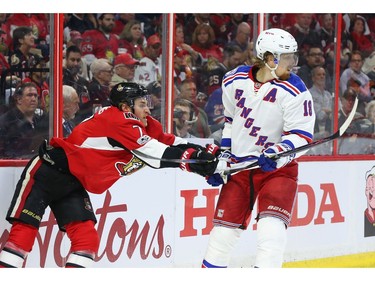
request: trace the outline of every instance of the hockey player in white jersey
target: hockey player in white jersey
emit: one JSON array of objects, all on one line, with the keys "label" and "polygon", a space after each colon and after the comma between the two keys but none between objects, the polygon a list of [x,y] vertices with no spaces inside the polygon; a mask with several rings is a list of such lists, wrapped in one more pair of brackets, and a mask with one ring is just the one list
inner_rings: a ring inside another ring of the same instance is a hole
[{"label": "hockey player in white jersey", "polygon": [[281,267],[286,244],[286,230],[290,221],[297,191],[298,165],[294,159],[306,152],[301,152],[287,157],[273,158],[277,154],[304,145],[312,141],[315,118],[312,97],[302,80],[292,71],[298,62],[296,41],[290,33],[280,29],[269,29],[260,33],[256,43],[257,60],[254,66],[241,66],[229,72],[224,76],[222,84],[225,125],[222,138],[221,149],[230,151],[232,167],[237,168],[248,165],[250,160],[258,161],[260,169],[245,169],[232,175],[229,179],[220,172],[220,167],[228,167],[225,158],[219,163],[216,174],[207,179],[213,186],[223,184],[214,215],[214,226],[210,234],[208,247],[201,267],[227,267],[230,262],[231,253],[240,238],[242,232],[247,229],[250,217],[253,213],[254,203],[258,198],[258,205],[256,217],[257,225],[257,252],[253,267]]}]

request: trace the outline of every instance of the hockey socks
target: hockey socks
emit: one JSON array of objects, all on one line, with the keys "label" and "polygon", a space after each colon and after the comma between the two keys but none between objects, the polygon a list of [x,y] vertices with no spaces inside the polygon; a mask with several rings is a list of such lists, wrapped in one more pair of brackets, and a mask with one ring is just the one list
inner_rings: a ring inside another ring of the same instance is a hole
[{"label": "hockey socks", "polygon": [[82,268],[91,267],[94,261],[94,253],[81,251],[82,252],[71,252],[69,256],[65,266],[67,268]]},{"label": "hockey socks", "polygon": [[231,253],[233,249],[237,243],[243,231],[242,229],[237,228],[231,228],[220,226],[214,226],[210,234],[209,242],[205,257],[202,263],[202,268],[224,268],[228,266],[230,261]]},{"label": "hockey socks", "polygon": [[27,255],[32,249],[33,244],[38,231],[38,229],[32,226],[19,222],[15,222],[12,226],[9,235],[7,242],[6,242],[2,251],[0,254],[0,267],[14,267],[18,268],[22,267]]},{"label": "hockey socks", "polygon": [[66,263],[65,267],[69,268],[86,267],[91,267],[94,261],[95,254],[97,253],[99,246],[99,238],[97,233],[94,227],[94,222],[90,220],[86,221],[73,222],[66,225],[66,231],[68,236],[71,241],[71,252]]},{"label": "hockey socks", "polygon": [[26,257],[27,257],[28,252],[25,251],[10,242],[7,242],[4,247],[1,253],[0,254],[0,267],[7,268],[20,268],[22,267]]},{"label": "hockey socks", "polygon": [[283,261],[283,255],[287,240],[286,235],[286,227],[283,221],[277,218],[273,217],[266,217],[259,219],[257,225],[257,252],[254,267],[265,268],[281,268]]}]

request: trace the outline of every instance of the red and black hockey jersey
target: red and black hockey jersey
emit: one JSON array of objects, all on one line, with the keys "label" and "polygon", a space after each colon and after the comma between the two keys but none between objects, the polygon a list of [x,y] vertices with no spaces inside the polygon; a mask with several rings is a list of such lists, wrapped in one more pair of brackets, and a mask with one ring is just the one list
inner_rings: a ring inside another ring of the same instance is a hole
[{"label": "red and black hockey jersey", "polygon": [[89,192],[96,193],[102,193],[109,188],[122,176],[128,175],[142,168],[146,163],[152,167],[156,168],[160,168],[160,160],[148,158],[135,157],[130,151],[139,152],[160,159],[168,146],[186,143],[186,141],[171,134],[167,134],[163,132],[161,124],[156,120],[148,115],[147,119],[148,123],[147,128],[132,112],[123,112],[115,107],[109,106],[102,109],[97,113],[84,121],[75,127],[71,135],[67,139],[56,138],[52,138],[51,143],[52,147],[59,147],[63,148],[67,156],[69,165],[69,169],[72,174],[78,178],[83,185]]}]

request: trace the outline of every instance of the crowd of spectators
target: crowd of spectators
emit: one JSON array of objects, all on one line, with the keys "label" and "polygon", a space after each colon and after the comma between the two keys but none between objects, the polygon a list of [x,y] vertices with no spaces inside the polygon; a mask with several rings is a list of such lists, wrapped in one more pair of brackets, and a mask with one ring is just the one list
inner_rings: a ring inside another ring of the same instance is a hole
[{"label": "crowd of spectators", "polygon": [[[151,96],[150,109],[155,118],[161,120],[163,97],[161,92],[162,74],[162,14],[113,14],[64,14],[63,84],[74,89],[78,97],[78,109],[73,119],[69,120],[72,128],[101,107],[109,105],[108,95],[113,84],[124,81],[133,81],[141,84],[149,90]],[[374,137],[373,102],[375,98],[375,14],[344,14],[342,23],[340,69],[335,71],[335,14],[307,14],[267,14],[267,27],[282,28],[290,32],[297,40],[299,47],[299,62],[295,70],[313,94],[317,119],[316,138],[332,134],[334,119],[334,96],[339,95],[339,110],[343,110],[347,99],[352,99],[351,92],[360,99],[358,114],[348,137],[359,136]],[[175,134],[185,137],[212,138],[218,143],[224,120],[220,85],[224,74],[242,64],[251,65],[255,59],[254,41],[256,37],[255,23],[256,14],[175,14],[174,64],[175,108],[174,120]],[[8,114],[20,100],[20,87],[27,83],[34,85],[38,95],[35,115],[45,118],[48,114],[49,97],[50,37],[49,14],[0,14],[0,53],[1,103],[0,116]],[[0,129],[0,158],[8,157],[3,148],[9,126],[2,123]],[[340,76],[340,89],[335,89],[335,79]],[[368,146],[359,153],[370,153]],[[30,118],[26,118],[31,125],[36,126]],[[328,154],[333,151],[329,150],[317,154]],[[48,130],[43,121],[44,129]]]}]

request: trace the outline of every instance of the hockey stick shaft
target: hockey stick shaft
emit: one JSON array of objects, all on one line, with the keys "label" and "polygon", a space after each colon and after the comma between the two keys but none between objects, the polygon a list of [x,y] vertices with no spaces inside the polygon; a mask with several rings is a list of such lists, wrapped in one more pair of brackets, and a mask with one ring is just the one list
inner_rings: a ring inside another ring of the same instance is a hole
[{"label": "hockey stick shaft", "polygon": [[141,158],[149,159],[167,162],[176,163],[196,163],[205,164],[210,163],[217,160],[216,159],[216,158],[212,160],[198,159],[174,159],[160,158],[149,155],[146,154],[138,151],[132,151],[132,152],[136,157]]},{"label": "hockey stick shaft", "polygon": [[[358,104],[358,98],[356,98],[352,109],[346,120],[343,124],[339,129],[339,130],[332,135],[325,138],[320,139],[307,144],[288,151],[283,152],[274,156],[273,159],[276,160],[282,157],[285,157],[299,152],[304,151],[316,146],[333,140],[342,136],[350,125],[355,115]],[[224,172],[225,175],[229,175],[239,171],[250,169],[258,168],[259,166],[258,161],[256,161],[244,167],[240,168],[229,169],[225,171]]]}]

